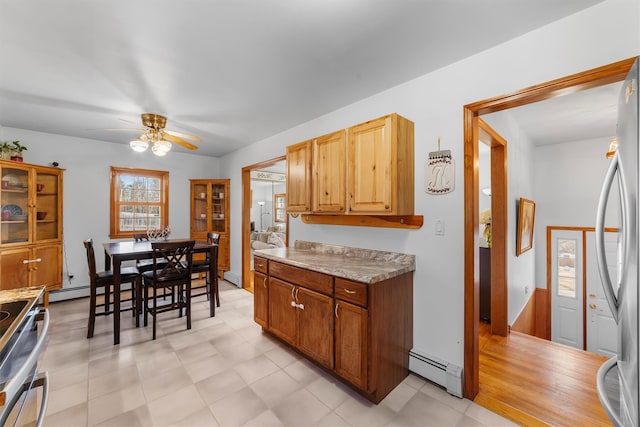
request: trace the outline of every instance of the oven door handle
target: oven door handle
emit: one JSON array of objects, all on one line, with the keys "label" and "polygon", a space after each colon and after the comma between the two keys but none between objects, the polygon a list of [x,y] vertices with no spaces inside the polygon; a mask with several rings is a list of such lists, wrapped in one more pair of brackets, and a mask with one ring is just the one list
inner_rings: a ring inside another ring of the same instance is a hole
[{"label": "oven door handle", "polygon": [[[32,380],[25,384],[21,383],[16,383],[15,378],[30,378],[32,369],[36,364],[46,342],[50,320],[49,312],[46,308],[41,312],[44,316],[35,318],[38,322],[42,318],[44,321],[40,335],[35,345],[28,358],[15,375],[14,378],[8,381],[0,392],[6,397],[11,398],[11,402],[6,402],[11,406],[15,405],[17,399],[22,393],[26,386],[28,387]],[[42,403],[46,410],[48,392],[48,378],[45,373],[43,383],[43,398]],[[4,410],[0,419],[0,425],[4,425],[8,416],[10,411]],[[37,425],[41,424],[43,420],[38,420]],[[45,415],[41,406],[41,415]]]}]

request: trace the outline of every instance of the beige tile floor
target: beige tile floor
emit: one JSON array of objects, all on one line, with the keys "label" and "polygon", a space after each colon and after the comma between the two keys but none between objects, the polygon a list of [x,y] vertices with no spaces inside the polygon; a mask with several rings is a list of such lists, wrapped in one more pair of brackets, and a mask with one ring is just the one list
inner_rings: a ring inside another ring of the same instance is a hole
[{"label": "beige tile floor", "polygon": [[50,304],[51,323],[49,340],[39,368],[49,371],[51,386],[45,426],[119,426],[343,426],[511,426],[515,424],[467,400],[450,396],[439,387],[412,374],[378,405],[374,405],[334,378],[263,332],[253,321],[253,295],[221,281],[221,305],[214,318],[208,317],[208,303],[204,297],[197,297],[193,303],[193,327],[188,332],[184,319],[177,318],[174,313],[165,313],[158,318],[158,339],[151,341],[151,327],[135,328],[130,311],[122,314],[121,345],[113,346],[112,317],[98,317],[94,338],[86,339],[88,298]]}]

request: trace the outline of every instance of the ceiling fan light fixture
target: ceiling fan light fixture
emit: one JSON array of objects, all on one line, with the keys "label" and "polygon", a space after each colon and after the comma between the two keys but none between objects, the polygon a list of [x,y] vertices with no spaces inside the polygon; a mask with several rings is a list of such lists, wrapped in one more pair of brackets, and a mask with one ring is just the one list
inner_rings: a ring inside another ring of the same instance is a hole
[{"label": "ceiling fan light fixture", "polygon": [[151,146],[151,150],[155,155],[159,156],[163,156],[167,154],[170,150],[172,146],[173,145],[169,142],[165,140],[158,140],[160,141],[155,141],[152,147]]},{"label": "ceiling fan light fixture", "polygon": [[149,145],[147,141],[141,139],[137,139],[129,142],[130,148],[137,152],[142,152],[146,151]]}]

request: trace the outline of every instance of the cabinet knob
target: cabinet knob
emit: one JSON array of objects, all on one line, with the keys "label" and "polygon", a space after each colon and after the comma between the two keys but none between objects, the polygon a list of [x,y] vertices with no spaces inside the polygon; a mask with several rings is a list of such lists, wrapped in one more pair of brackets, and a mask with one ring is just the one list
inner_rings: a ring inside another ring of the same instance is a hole
[{"label": "cabinet knob", "polygon": [[589,298],[596,298],[596,294],[592,293],[590,293],[589,296]]},{"label": "cabinet knob", "polygon": [[595,309],[596,307],[597,306],[593,303],[590,303],[589,306],[591,309]]},{"label": "cabinet knob", "polygon": [[385,205],[385,209],[387,210],[391,208],[390,207],[389,205]]}]

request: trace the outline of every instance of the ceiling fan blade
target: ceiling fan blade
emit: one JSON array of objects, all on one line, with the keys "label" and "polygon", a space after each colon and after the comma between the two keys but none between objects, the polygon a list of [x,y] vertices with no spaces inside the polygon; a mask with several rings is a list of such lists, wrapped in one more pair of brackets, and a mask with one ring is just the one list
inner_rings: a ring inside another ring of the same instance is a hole
[{"label": "ceiling fan blade", "polygon": [[202,141],[201,140],[201,138],[195,135],[188,134],[176,131],[170,130],[166,130],[165,128],[164,132],[171,135],[176,137],[189,139],[198,142]]},{"label": "ceiling fan blade", "polygon": [[104,128],[100,130],[111,131],[129,131],[133,130],[140,131],[144,131],[147,129],[145,128]]},{"label": "ceiling fan blade", "polygon": [[190,150],[194,150],[198,149],[198,147],[184,140],[183,139],[169,134],[164,131],[163,133],[163,137],[164,139],[177,144],[185,148]]}]

